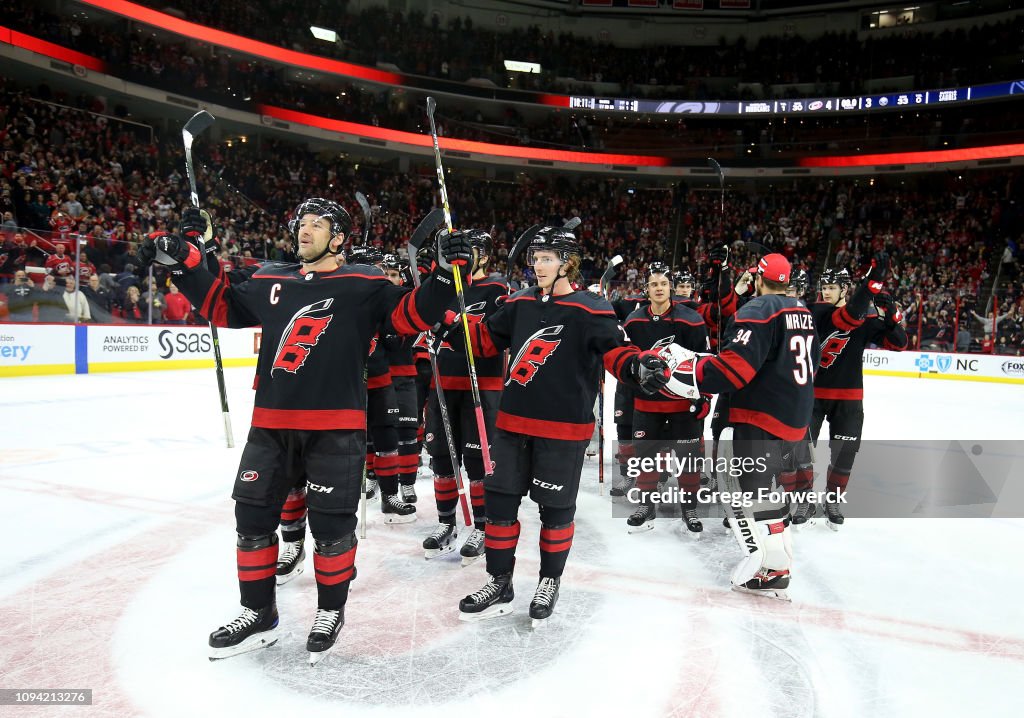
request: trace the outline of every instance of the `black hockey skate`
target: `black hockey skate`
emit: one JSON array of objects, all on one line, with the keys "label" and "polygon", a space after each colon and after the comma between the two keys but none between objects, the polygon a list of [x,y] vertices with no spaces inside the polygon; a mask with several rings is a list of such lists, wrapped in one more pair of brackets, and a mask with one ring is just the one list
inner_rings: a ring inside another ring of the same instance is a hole
[{"label": "black hockey skate", "polygon": [[817,511],[815,505],[809,502],[800,502],[796,507],[791,518],[792,526],[799,527],[807,523],[816,516]]},{"label": "black hockey skate", "polygon": [[304,538],[294,542],[282,542],[279,556],[276,567],[276,582],[278,586],[284,585],[303,573],[305,556],[304,545]]},{"label": "black hockey skate", "polygon": [[532,620],[532,628],[537,629],[543,626],[545,621],[551,616],[559,596],[560,578],[546,578],[542,577],[539,582],[529,608],[529,613]]},{"label": "black hockey skate", "polygon": [[381,501],[381,508],[384,515],[384,522],[390,524],[398,524],[414,522],[416,519],[416,507],[412,504],[405,503],[399,499],[397,494],[392,495],[383,495]]},{"label": "black hockey skate", "polygon": [[652,504],[640,504],[634,513],[627,518],[627,533],[634,534],[652,530],[654,527],[654,521],[657,515],[656,507]]},{"label": "black hockey skate", "polygon": [[699,540],[703,531],[703,523],[698,519],[696,506],[692,504],[684,504],[682,519],[688,535],[695,540]]},{"label": "black hockey skate", "polygon": [[335,645],[340,630],[344,625],[344,606],[338,610],[331,610],[318,608],[311,631],[307,639],[306,647],[309,652],[309,661],[311,666],[315,665],[325,657]]},{"label": "black hockey skate", "polygon": [[845,519],[839,508],[839,504],[832,502],[825,502],[824,507],[828,527],[833,531],[838,531],[843,524]]},{"label": "black hockey skate", "polygon": [[271,646],[277,642],[276,630],[279,622],[276,604],[274,603],[257,611],[243,606],[241,616],[210,634],[209,641],[210,650],[208,658],[212,661],[226,658]]},{"label": "black hockey skate", "polygon": [[512,572],[497,576],[489,575],[488,583],[479,590],[467,596],[459,602],[460,620],[472,622],[509,614],[513,611],[511,602],[514,598],[514,593],[512,581]]},{"label": "black hockey skate", "polygon": [[414,485],[410,484],[402,484],[400,487],[400,492],[401,500],[406,503],[413,504],[417,503],[418,499]]},{"label": "black hockey skate", "polygon": [[455,540],[457,537],[457,529],[454,524],[444,523],[440,523],[430,535],[423,541],[422,545],[425,555],[425,559],[429,560],[445,554],[455,551]]},{"label": "black hockey skate", "polygon": [[462,567],[466,567],[474,563],[485,554],[485,533],[483,530],[474,528],[460,550]]},{"label": "black hockey skate", "polygon": [[619,476],[617,479],[613,480],[613,485],[609,492],[609,495],[614,498],[624,497],[635,482],[632,478]]},{"label": "black hockey skate", "polygon": [[365,485],[365,497],[368,502],[378,498],[378,482],[368,476]]}]

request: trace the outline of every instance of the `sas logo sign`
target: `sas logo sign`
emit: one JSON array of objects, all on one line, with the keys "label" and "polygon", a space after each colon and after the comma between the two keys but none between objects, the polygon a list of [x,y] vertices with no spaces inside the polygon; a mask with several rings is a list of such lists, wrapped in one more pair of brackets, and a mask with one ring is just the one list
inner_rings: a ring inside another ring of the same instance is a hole
[{"label": "sas logo sign", "polygon": [[210,335],[198,332],[187,332],[164,330],[158,334],[158,342],[161,359],[168,359],[177,354],[207,354],[213,349]]}]

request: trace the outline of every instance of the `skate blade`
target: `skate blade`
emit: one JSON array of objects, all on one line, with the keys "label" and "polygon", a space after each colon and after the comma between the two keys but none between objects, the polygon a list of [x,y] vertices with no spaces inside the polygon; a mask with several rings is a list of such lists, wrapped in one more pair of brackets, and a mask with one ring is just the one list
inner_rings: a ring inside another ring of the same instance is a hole
[{"label": "skate blade", "polygon": [[333,650],[333,646],[321,652],[309,652],[309,664],[311,667],[315,666],[323,660]]},{"label": "skate blade", "polygon": [[682,529],[682,534],[690,540],[695,541],[701,541],[703,531],[691,531],[684,526]]},{"label": "skate blade", "polygon": [[461,563],[462,567],[467,567],[472,565],[484,557],[483,553],[477,556],[461,556]]},{"label": "skate blade", "polygon": [[835,532],[839,531],[843,524],[838,524],[831,521],[826,521],[828,527],[831,531]]},{"label": "skate blade", "polygon": [[300,564],[288,574],[276,576],[276,586],[282,586],[290,582],[304,572],[304,567]]},{"label": "skate blade", "polygon": [[478,613],[468,613],[460,611],[459,617],[461,621],[468,622],[477,622],[506,615],[513,613],[513,607],[508,603],[503,604],[496,604]]},{"label": "skate blade", "polygon": [[236,656],[251,652],[272,646],[276,643],[279,637],[276,635],[277,627],[254,635],[243,641],[239,645],[222,648],[210,648],[208,657],[211,662]]},{"label": "skate blade", "polygon": [[416,513],[406,515],[386,514],[384,516],[384,523],[389,524],[405,524],[415,522],[417,519]]},{"label": "skate blade", "polygon": [[536,631],[543,630],[549,622],[551,617],[546,618],[531,618],[531,630]]},{"label": "skate blade", "polygon": [[654,521],[650,520],[641,525],[637,526],[631,526],[627,524],[627,534],[635,534],[642,533],[653,530],[654,526]]},{"label": "skate blade", "polygon": [[739,586],[733,585],[731,590],[741,593],[788,602],[792,601],[786,589],[749,589],[743,586]]},{"label": "skate blade", "polygon": [[437,549],[424,549],[424,554],[425,560],[429,560],[454,552],[456,546],[450,545]]}]

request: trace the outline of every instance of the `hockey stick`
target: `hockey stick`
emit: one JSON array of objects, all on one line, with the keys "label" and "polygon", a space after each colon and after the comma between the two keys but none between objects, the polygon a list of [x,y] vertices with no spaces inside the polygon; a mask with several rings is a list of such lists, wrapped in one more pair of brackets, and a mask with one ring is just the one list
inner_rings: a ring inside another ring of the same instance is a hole
[{"label": "hockey stick", "polygon": [[[216,119],[208,112],[202,109],[192,117],[182,128],[182,137],[185,150],[186,170],[189,182],[191,203],[194,208],[199,208],[199,201],[192,157],[192,146],[194,139],[210,127]],[[215,362],[215,367],[227,445],[227,448],[233,448],[234,443],[224,377],[223,364],[219,342],[219,336],[217,328],[211,320],[210,326]]]},{"label": "hockey stick", "polygon": [[[460,503],[466,526],[472,525],[465,487],[462,477],[458,455],[455,449],[454,440],[448,408],[441,380],[434,343],[430,332],[427,331],[427,343],[428,355],[434,379],[436,393],[448,450],[450,455]],[[442,224],[444,219],[443,212],[435,208],[419,225],[408,242],[407,252],[412,271],[414,286],[419,287],[421,283],[416,265],[418,251],[425,241],[436,228]]]},{"label": "hockey stick", "polygon": [[[708,157],[707,161],[709,165],[716,173],[720,187],[720,208],[718,228],[719,240],[724,243],[725,183],[725,177],[723,169],[715,159]],[[716,322],[717,342],[718,351],[721,351],[721,330],[722,320],[721,313],[722,279],[726,269],[726,262],[724,262],[717,280],[718,284],[716,291],[716,302],[718,305],[718,317]]]},{"label": "hockey stick", "polygon": [[[467,359],[474,410],[483,459],[485,476],[492,476],[494,468],[490,456],[490,449],[486,429],[475,362],[462,282],[461,271],[457,268],[452,272],[465,340],[465,351]],[[434,115],[436,108],[436,103],[433,97],[427,97],[427,109],[431,132],[439,188],[446,227],[450,234],[454,231],[452,222],[439,147]]]},{"label": "hockey stick", "polygon": [[[598,418],[597,418],[599,442],[599,495],[603,496],[605,453],[604,420],[605,390],[604,371],[602,367],[601,378],[599,383],[598,406]],[[608,286],[618,267],[623,261],[622,255],[615,255],[609,262],[608,266],[602,276],[599,283],[600,294],[607,300],[608,296]]]},{"label": "hockey stick", "polygon": [[370,228],[372,217],[371,209],[367,199],[363,193],[356,191],[355,197],[364,215],[363,240],[363,246],[368,245],[369,240]]}]

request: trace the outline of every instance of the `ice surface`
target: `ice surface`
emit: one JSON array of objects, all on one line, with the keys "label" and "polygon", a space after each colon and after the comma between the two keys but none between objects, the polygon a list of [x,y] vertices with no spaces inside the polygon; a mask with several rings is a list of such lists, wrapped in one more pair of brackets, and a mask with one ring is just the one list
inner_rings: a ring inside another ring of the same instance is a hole
[{"label": "ice surface", "polygon": [[[94,707],[35,708],[32,715],[285,716],[297,715],[398,716],[508,715],[555,716],[798,716],[1021,715],[1019,692],[1024,676],[1024,573],[1020,569],[1024,521],[1003,519],[851,520],[836,534],[819,524],[796,533],[792,604],[730,593],[727,578],[739,550],[716,518],[706,518],[704,540],[696,543],[681,533],[679,518],[659,518],[653,532],[630,536],[598,490],[596,461],[588,460],[579,499],[576,534],[555,615],[543,631],[532,632],[526,610],[536,582],[538,521],[533,503],[524,501],[513,616],[475,624],[458,621],[457,600],[485,582],[483,562],[461,569],[457,553],[426,563],[420,545],[435,520],[429,473],[419,480],[419,522],[386,527],[374,503],[340,642],[333,655],[313,669],[306,665],[304,643],[316,607],[312,568],[279,591],[280,640],[266,650],[215,663],[206,659],[206,635],[237,614],[231,486],[251,408],[251,369],[233,369],[227,373],[238,448],[225,450],[213,371],[4,378],[0,462],[0,513],[8,541],[0,561],[0,686],[7,688],[93,688]],[[867,377],[866,439],[1019,439],[1023,427],[1024,388],[997,384]]]}]

